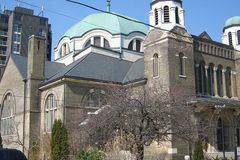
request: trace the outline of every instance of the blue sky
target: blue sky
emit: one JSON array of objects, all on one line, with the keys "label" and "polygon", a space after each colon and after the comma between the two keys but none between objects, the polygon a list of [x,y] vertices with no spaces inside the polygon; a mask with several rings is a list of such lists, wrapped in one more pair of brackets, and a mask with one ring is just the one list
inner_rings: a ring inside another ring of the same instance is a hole
[{"label": "blue sky", "polygon": [[[240,0],[183,0],[183,6],[185,10],[185,24],[187,29],[191,34],[198,35],[203,31],[207,31],[212,38],[217,41],[221,41],[222,32],[225,22],[228,18],[236,15],[240,16],[240,12],[239,8],[240,4]],[[46,10],[44,13],[44,16],[49,18],[50,23],[52,24],[53,38],[53,47],[55,47],[58,41],[67,29],[88,15],[96,12],[96,11],[86,8],[85,7],[67,2],[64,0],[22,0],[22,1],[41,7],[43,3],[43,5]],[[129,16],[148,23],[148,14],[150,7],[150,2],[153,0],[112,0],[112,4],[111,9],[114,12]],[[75,0],[77,1],[91,5],[101,9],[106,9],[106,0]],[[4,3],[7,9],[11,9],[19,3],[15,0],[0,0],[1,7]],[[37,14],[42,10],[35,7],[33,7],[19,2],[20,6],[34,9],[35,14]],[[48,10],[55,11],[74,18],[74,19],[69,18],[56,14],[46,11]]]}]

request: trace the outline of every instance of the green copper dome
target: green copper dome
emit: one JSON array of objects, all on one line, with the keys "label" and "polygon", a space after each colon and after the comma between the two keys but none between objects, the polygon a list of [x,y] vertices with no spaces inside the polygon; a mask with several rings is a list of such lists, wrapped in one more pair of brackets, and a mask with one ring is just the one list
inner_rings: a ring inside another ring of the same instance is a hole
[{"label": "green copper dome", "polygon": [[145,25],[131,21],[128,20],[121,17],[117,16],[107,13],[99,13],[97,14],[93,14],[89,16],[88,16],[81,21],[76,24],[69,29],[68,28],[67,32],[63,35],[70,38],[77,37],[81,37],[86,33],[90,31],[95,29],[99,29],[107,31],[114,35],[115,34],[122,34],[127,35],[133,32],[140,32],[144,34],[148,34],[148,29]]},{"label": "green copper dome", "polygon": [[232,17],[228,19],[225,23],[225,24],[224,28],[229,28],[227,27],[239,25],[240,27],[240,16],[234,16],[236,17]]}]

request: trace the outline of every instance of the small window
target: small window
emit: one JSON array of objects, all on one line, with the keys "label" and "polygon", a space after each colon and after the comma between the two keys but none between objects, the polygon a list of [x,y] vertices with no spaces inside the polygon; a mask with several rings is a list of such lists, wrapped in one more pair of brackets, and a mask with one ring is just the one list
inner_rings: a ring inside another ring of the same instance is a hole
[{"label": "small window", "polygon": [[153,77],[155,77],[159,76],[159,64],[158,55],[156,52],[153,56]]},{"label": "small window", "polygon": [[167,23],[165,22],[170,22],[169,11],[169,7],[168,6],[164,6],[164,22]]},{"label": "small window", "polygon": [[140,40],[136,40],[136,51],[139,52],[141,51],[141,41]]},{"label": "small window", "polygon": [[155,14],[155,25],[158,25],[158,10],[156,9],[154,10]]},{"label": "small window", "polygon": [[230,45],[234,44],[232,42],[232,33],[230,31],[228,34],[229,41],[229,45]]},{"label": "small window", "polygon": [[13,41],[15,42],[19,42],[20,44],[21,38],[21,34],[14,34],[13,37]]},{"label": "small window", "polygon": [[84,48],[87,48],[91,46],[91,40],[89,39],[85,44]]},{"label": "small window", "polygon": [[133,50],[133,42],[132,40],[129,44],[128,48],[129,50]]},{"label": "small window", "polygon": [[176,22],[178,25],[179,23],[179,11],[177,6],[175,9]]},{"label": "small window", "polygon": [[105,39],[104,40],[104,48],[110,48],[110,46],[109,42]]},{"label": "small window", "polygon": [[185,64],[184,55],[185,54],[181,53],[179,55],[179,65],[180,69],[179,72],[180,70],[180,75],[185,75]]},{"label": "small window", "polygon": [[240,44],[240,30],[238,30],[237,33],[238,44]]},{"label": "small window", "polygon": [[45,18],[41,18],[40,21],[40,25],[45,26],[47,24],[47,20]]},{"label": "small window", "polygon": [[15,33],[16,32],[21,33],[22,29],[22,26],[19,24],[14,24],[14,25],[13,29]]},{"label": "small window", "polygon": [[101,47],[101,38],[99,37],[94,37],[94,45],[100,47]]}]

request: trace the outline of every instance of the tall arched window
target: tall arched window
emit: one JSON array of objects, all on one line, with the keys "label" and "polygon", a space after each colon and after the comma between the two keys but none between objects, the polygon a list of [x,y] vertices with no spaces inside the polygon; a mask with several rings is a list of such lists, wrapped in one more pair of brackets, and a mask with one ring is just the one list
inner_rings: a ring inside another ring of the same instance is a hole
[{"label": "tall arched window", "polygon": [[159,76],[159,64],[158,55],[156,52],[153,56],[153,77],[155,77]]},{"label": "tall arched window", "polygon": [[199,87],[198,87],[199,89],[199,93],[203,95],[204,94],[206,93],[206,81],[205,66],[205,62],[203,61],[201,62],[200,62],[198,70],[199,83],[198,81]]},{"label": "tall arched window", "polygon": [[222,67],[220,64],[217,69],[217,86],[218,94],[221,98],[223,96],[223,92],[222,85],[223,87],[222,82],[223,84],[222,75]]},{"label": "tall arched window", "polygon": [[164,22],[170,22],[169,8],[168,6],[164,6]]},{"label": "tall arched window", "polygon": [[238,44],[240,44],[240,30],[238,30],[237,33]]},{"label": "tall arched window", "polygon": [[179,24],[179,11],[177,6],[175,9],[175,13],[176,23]]},{"label": "tall arched window", "polygon": [[183,53],[179,53],[179,65],[180,69],[179,72],[180,70],[180,75],[185,75],[185,63],[184,54]]},{"label": "tall arched window", "polygon": [[229,67],[228,66],[225,73],[225,77],[226,89],[226,94],[228,98],[229,96],[229,99],[232,95],[231,94],[231,68]]},{"label": "tall arched window", "polygon": [[154,11],[155,15],[155,25],[158,25],[158,12],[157,7]]},{"label": "tall arched window", "polygon": [[45,104],[45,130],[47,131],[51,131],[53,124],[55,119],[57,119],[57,108],[55,96],[52,94],[50,94],[47,98]]},{"label": "tall arched window", "polygon": [[232,42],[232,33],[230,32],[228,32],[229,45],[230,45],[234,44]]},{"label": "tall arched window", "polygon": [[1,134],[4,135],[10,135],[14,133],[14,128],[15,128],[14,124],[15,108],[15,101],[13,96],[12,93],[8,93],[4,98],[2,106],[1,124]]},{"label": "tall arched window", "polygon": [[229,129],[230,129],[229,122],[228,123],[227,119],[223,118],[218,118],[217,123],[217,148],[219,151],[223,151],[223,147],[225,151],[228,151],[231,144],[230,145]]},{"label": "tall arched window", "polygon": [[212,96],[214,95],[214,72],[213,68],[214,70],[214,66],[211,62],[211,64],[209,64],[208,71],[208,94]]}]

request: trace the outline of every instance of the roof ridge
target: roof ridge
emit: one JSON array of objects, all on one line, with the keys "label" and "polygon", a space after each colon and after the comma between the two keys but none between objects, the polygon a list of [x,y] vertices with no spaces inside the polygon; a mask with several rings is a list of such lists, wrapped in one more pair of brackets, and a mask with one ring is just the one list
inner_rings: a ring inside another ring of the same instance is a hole
[{"label": "roof ridge", "polygon": [[[127,77],[129,72],[132,70],[133,65],[137,63],[139,61],[143,59],[144,58],[140,58],[134,62],[132,62],[132,64],[129,69],[125,76],[124,77],[122,83],[124,83],[124,79],[125,81]],[[128,80],[129,80],[129,79],[128,78]]]}]

